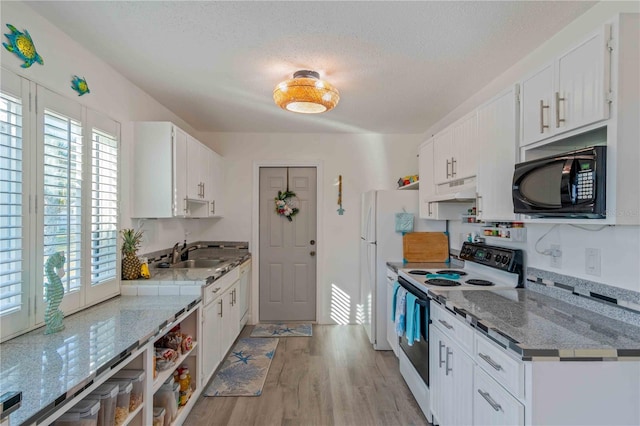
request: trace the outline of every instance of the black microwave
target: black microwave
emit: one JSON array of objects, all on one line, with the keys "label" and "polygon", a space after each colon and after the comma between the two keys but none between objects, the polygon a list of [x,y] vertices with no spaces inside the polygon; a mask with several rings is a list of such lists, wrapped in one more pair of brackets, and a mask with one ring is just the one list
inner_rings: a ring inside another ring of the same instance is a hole
[{"label": "black microwave", "polygon": [[514,212],[528,215],[533,217],[600,218],[606,218],[606,146],[596,146],[521,163],[515,165],[512,189]]}]

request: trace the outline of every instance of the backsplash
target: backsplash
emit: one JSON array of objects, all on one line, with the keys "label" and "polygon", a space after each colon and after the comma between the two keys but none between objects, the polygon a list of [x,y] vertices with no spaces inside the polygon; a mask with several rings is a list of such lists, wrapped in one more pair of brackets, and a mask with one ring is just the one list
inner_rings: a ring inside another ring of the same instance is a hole
[{"label": "backsplash", "polygon": [[[228,241],[198,241],[187,244],[188,247],[199,246],[199,248],[189,253],[191,259],[202,258],[235,257],[245,255],[248,251],[248,242]],[[160,261],[170,257],[173,247],[142,254],[141,257],[146,257],[150,263]]]},{"label": "backsplash", "polygon": [[561,300],[571,304],[585,308],[605,316],[634,325],[640,326],[640,293],[596,282],[564,275],[531,267],[527,267],[526,285],[527,289],[541,293]]}]

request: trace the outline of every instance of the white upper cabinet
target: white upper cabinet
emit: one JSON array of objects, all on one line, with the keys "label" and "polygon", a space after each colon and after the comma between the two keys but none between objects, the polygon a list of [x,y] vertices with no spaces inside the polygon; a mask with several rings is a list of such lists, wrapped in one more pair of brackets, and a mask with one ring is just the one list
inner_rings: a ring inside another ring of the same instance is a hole
[{"label": "white upper cabinet", "polygon": [[419,176],[420,180],[419,193],[419,212],[420,218],[429,219],[435,219],[435,214],[433,210],[433,203],[429,203],[429,197],[435,195],[436,191],[434,177],[434,139],[432,138],[422,144],[419,149]]},{"label": "white upper cabinet", "polygon": [[552,134],[552,129],[550,125],[552,113],[551,108],[551,100],[553,89],[553,64],[549,64],[528,77],[521,82],[521,109],[522,113],[521,128],[521,145],[526,145],[548,137]]},{"label": "white upper cabinet", "polygon": [[434,179],[436,184],[440,184],[473,176],[476,174],[476,170],[475,145],[477,120],[475,112],[461,119],[434,136]]},{"label": "white upper cabinet", "polygon": [[136,122],[134,133],[134,149],[136,161],[134,171],[133,218],[154,218],[187,217],[199,218],[212,216],[210,203],[217,198],[221,198],[223,188],[211,184],[213,157],[217,158],[216,165],[222,168],[222,158],[211,150],[170,122]]},{"label": "white upper cabinet", "polygon": [[478,156],[477,177],[477,199],[476,203],[478,219],[487,220],[501,220],[510,221],[515,219],[511,192],[513,171],[516,160],[517,134],[517,86],[491,100],[478,108],[477,113],[478,120],[477,135]]},{"label": "white upper cabinet", "polygon": [[602,120],[608,119],[609,113],[610,51],[609,53],[610,25],[605,25],[602,29],[588,37],[583,43],[558,58],[557,63],[557,90],[554,94],[555,115],[554,124],[558,131],[569,130]]},{"label": "white upper cabinet", "polygon": [[610,65],[610,40],[611,26],[605,25],[599,30],[593,33],[582,42],[521,81],[521,147],[552,136],[600,121],[608,119],[609,115]]},{"label": "white upper cabinet", "polygon": [[209,217],[221,217],[223,214],[223,208],[224,202],[223,198],[225,185],[225,170],[223,157],[213,151],[209,151],[209,155],[208,159],[209,163],[208,172],[209,170],[208,177],[205,184],[206,188],[205,194],[209,203]]}]

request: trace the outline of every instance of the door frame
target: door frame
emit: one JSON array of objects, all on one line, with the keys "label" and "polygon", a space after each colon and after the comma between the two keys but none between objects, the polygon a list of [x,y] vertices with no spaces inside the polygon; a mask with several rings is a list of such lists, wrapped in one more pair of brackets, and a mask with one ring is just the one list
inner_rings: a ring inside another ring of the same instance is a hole
[{"label": "door frame", "polygon": [[323,232],[323,217],[321,213],[324,209],[323,202],[324,198],[323,177],[323,162],[319,160],[264,160],[260,161],[253,161],[252,216],[252,233],[251,250],[254,266],[251,271],[251,315],[249,323],[254,324],[259,323],[259,273],[260,265],[259,242],[259,223],[260,219],[259,196],[259,188],[260,168],[267,167],[316,167],[316,239],[321,242],[316,247],[316,318],[314,323],[321,323],[321,318],[324,318],[322,293],[320,283],[323,282],[324,270],[320,264],[324,259],[324,249]]}]

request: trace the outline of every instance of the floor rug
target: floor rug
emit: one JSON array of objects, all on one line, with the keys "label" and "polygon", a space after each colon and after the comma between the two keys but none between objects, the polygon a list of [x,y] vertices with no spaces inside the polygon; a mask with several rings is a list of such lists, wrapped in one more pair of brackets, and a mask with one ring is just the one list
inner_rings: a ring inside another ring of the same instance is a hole
[{"label": "floor rug", "polygon": [[277,324],[259,324],[255,326],[250,336],[253,337],[294,337],[308,337],[312,336],[312,325],[307,323],[303,324],[286,324],[281,323]]},{"label": "floor rug", "polygon": [[238,340],[211,383],[204,393],[205,396],[260,396],[267,374],[278,343],[279,339],[242,338]]}]

